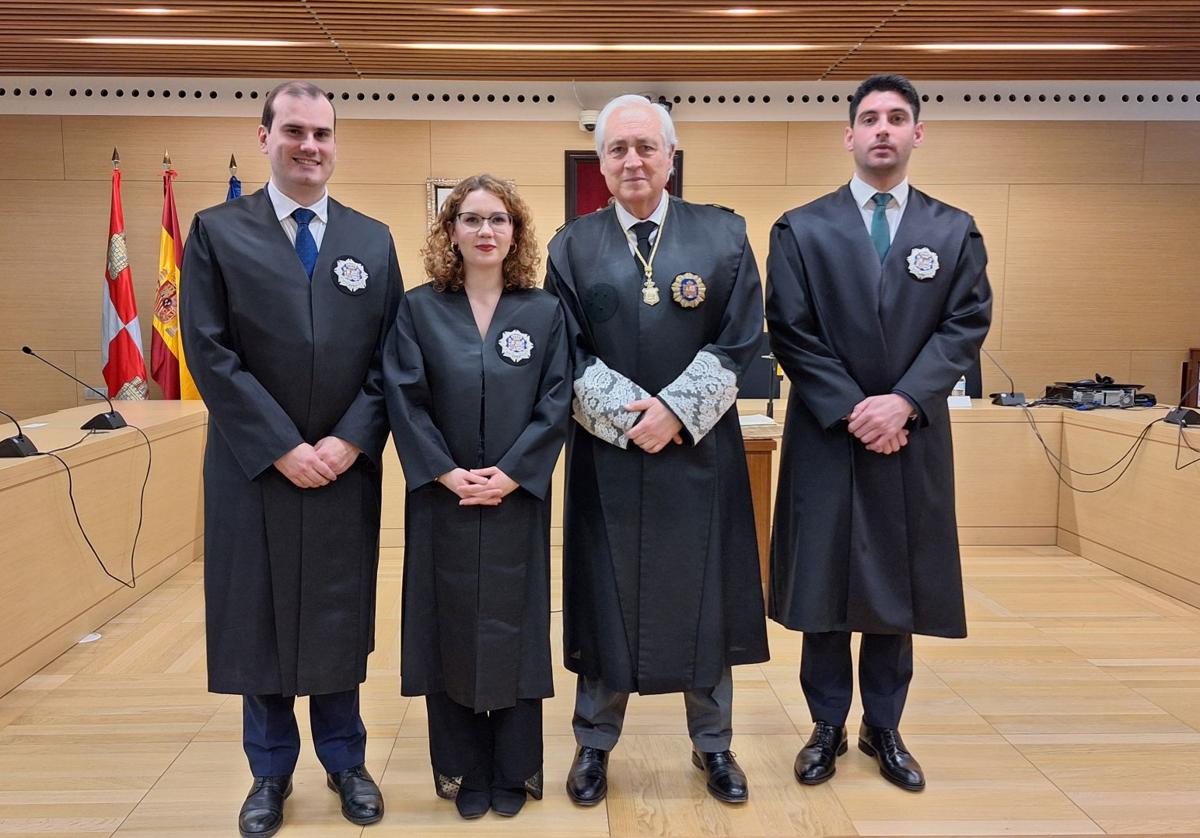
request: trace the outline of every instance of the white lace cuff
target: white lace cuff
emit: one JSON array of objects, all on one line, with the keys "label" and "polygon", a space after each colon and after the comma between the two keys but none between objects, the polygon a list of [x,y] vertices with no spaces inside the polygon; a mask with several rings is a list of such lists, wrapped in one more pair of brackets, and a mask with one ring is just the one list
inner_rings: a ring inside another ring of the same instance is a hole
[{"label": "white lace cuff", "polygon": [[607,442],[623,449],[627,447],[626,433],[633,427],[640,415],[623,409],[626,404],[650,396],[647,392],[631,380],[610,368],[598,359],[586,369],[581,377],[574,382],[575,399],[573,405],[573,414],[576,421],[590,433]]},{"label": "white lace cuff", "polygon": [[668,405],[692,436],[693,443],[698,443],[715,425],[737,399],[738,388],[735,374],[723,366],[717,356],[707,351],[701,351],[677,378],[659,393],[659,397]]}]

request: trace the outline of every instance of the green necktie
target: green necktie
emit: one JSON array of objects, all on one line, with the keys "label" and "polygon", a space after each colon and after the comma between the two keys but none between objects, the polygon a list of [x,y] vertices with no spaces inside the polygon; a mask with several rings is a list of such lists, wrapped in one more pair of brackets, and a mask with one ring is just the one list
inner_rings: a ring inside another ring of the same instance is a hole
[{"label": "green necktie", "polygon": [[875,204],[871,225],[871,238],[882,264],[891,245],[890,229],[886,215],[886,209],[892,198],[891,193],[876,193],[872,198]]}]

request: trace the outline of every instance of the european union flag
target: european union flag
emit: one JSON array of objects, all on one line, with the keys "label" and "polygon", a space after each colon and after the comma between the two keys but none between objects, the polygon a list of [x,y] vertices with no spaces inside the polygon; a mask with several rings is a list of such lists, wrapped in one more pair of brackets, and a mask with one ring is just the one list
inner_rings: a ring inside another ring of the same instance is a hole
[{"label": "european union flag", "polygon": [[229,179],[228,189],[226,201],[241,197],[242,193],[242,185],[240,180],[235,176],[231,176]]}]

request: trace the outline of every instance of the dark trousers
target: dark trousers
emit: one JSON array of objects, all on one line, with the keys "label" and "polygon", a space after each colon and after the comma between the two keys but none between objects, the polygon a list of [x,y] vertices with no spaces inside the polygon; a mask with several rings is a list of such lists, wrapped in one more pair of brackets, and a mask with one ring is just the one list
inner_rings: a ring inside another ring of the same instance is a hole
[{"label": "dark trousers", "polygon": [[519,699],[513,707],[477,713],[471,708],[459,705],[442,692],[426,696],[431,760],[435,771],[449,777],[462,777],[462,787],[481,791],[495,787],[523,791],[526,781],[541,769],[543,757],[542,699]]},{"label": "dark trousers", "polygon": [[[912,635],[884,635],[863,633],[861,639],[859,653],[859,686],[866,723],[875,727],[898,728],[913,673]],[[813,720],[822,721],[839,727],[845,724],[850,709],[853,692],[853,668],[850,644],[851,635],[847,632],[806,633],[803,639],[800,680]]]},{"label": "dark trousers", "polygon": [[[279,776],[293,773],[299,755],[300,737],[294,711],[295,697],[275,695],[243,696],[243,744],[253,776]],[[311,730],[317,757],[327,772],[333,773],[363,764],[365,760],[366,732],[359,710],[359,689],[309,697]]]}]

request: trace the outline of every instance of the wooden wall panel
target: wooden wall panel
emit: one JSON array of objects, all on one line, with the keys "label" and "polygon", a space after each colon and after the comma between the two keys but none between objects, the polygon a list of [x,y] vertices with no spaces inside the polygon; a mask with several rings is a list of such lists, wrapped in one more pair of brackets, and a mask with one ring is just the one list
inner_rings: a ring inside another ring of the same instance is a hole
[{"label": "wooden wall panel", "polygon": [[1195,255],[1196,230],[1200,229],[1200,206],[1192,199],[1193,187],[1133,185],[1068,185],[1015,185],[1011,188],[1003,348],[1008,349],[1163,349],[1189,346],[1196,342],[1200,312],[1200,282],[1196,282]]},{"label": "wooden wall panel", "polygon": [[269,178],[269,165],[259,149],[255,121],[237,118],[219,118],[76,116],[63,116],[62,141],[66,162],[66,179],[71,180],[109,180],[111,175],[111,155],[114,145],[120,151],[123,180],[161,180],[163,152],[169,151],[173,166],[179,172],[178,181],[203,180],[213,181],[228,177],[227,171],[230,154],[235,154],[239,165],[239,177],[247,184],[262,184]]},{"label": "wooden wall panel", "polygon": [[445,121],[431,123],[431,176],[439,178],[459,178],[484,172],[515,181],[518,186],[562,186],[564,182],[564,150],[589,150],[594,148],[594,135],[580,130],[575,123],[538,123],[495,121]]},{"label": "wooden wall panel", "polygon": [[[1130,382],[1143,384],[1146,392],[1156,394],[1160,403],[1178,404],[1181,395],[1180,386],[1183,364],[1188,358],[1187,349],[1147,351],[1131,351],[1130,374]],[[1200,343],[1200,329],[1198,329],[1197,342]]]},{"label": "wooden wall panel", "polygon": [[57,116],[6,116],[0,116],[0,138],[4,147],[5,164],[0,170],[0,180],[20,179],[25,180],[58,180],[64,178],[64,163],[61,118]]},{"label": "wooden wall panel", "polygon": [[781,163],[786,159],[788,144],[788,127],[786,123],[727,122],[723,123],[681,123],[676,126],[679,137],[679,147],[684,150],[684,194],[693,186],[749,186],[780,185],[786,183],[786,166]]},{"label": "wooden wall panel", "polygon": [[1144,182],[1149,183],[1200,183],[1200,124],[1189,122],[1157,122],[1146,124]]},{"label": "wooden wall panel", "polygon": [[[425,121],[379,120],[344,120],[339,123],[337,131],[337,161],[334,184],[423,184],[430,175],[430,123]],[[263,181],[269,176],[269,168],[264,174]]]},{"label": "wooden wall panel", "polygon": [[1102,183],[1138,183],[1141,179],[1145,127],[1139,122],[1075,122],[974,121],[928,123],[924,142],[912,157],[911,173],[914,183]]},{"label": "wooden wall panel", "polygon": [[818,122],[794,122],[788,124],[788,141],[786,165],[787,184],[813,184],[825,186],[818,194],[822,194],[839,185],[848,182],[853,172],[853,161],[851,155],[845,150],[843,140],[846,123]]},{"label": "wooden wall panel", "polygon": [[0,273],[0,349],[16,349],[26,343],[40,350],[66,350],[97,345],[100,323],[100,295],[102,286],[109,213],[109,188],[106,183],[53,180],[39,181],[7,181],[0,193],[0,253],[7,268]]},{"label": "wooden wall panel", "polygon": [[[33,358],[7,346],[0,348],[0,408],[20,419],[50,413],[77,404],[74,383]],[[74,358],[72,352],[49,350],[40,354],[67,370],[74,372]],[[13,431],[0,429],[0,438],[9,436]],[[5,428],[11,428],[7,421],[0,417]],[[5,333],[9,335],[13,326],[9,323]]]},{"label": "wooden wall panel", "polygon": [[[986,239],[997,306],[989,345],[1016,374],[1019,386],[1033,396],[1050,380],[1096,373],[1127,374],[1167,399],[1177,392],[1178,364],[1188,346],[1200,344],[1200,283],[1195,283],[1191,247],[1200,214],[1191,197],[1200,128],[1196,123],[1036,123],[960,122],[930,124],[926,145],[914,154],[913,184],[974,214]],[[0,406],[28,416],[80,402],[82,392],[30,371],[29,359],[10,354],[25,342],[54,352],[90,382],[99,382],[100,296],[109,201],[110,153],[115,143],[122,151],[127,238],[147,352],[157,264],[163,148],[169,149],[178,172],[176,195],[181,224],[188,229],[194,211],[224,200],[228,153],[236,152],[247,192],[268,178],[267,160],[259,151],[253,120],[216,118],[3,117],[0,130],[17,165],[6,168],[0,198],[0,252],[14,269],[0,274]],[[335,197],[390,224],[408,286],[425,281],[418,251],[425,237],[425,178],[488,171],[515,179],[532,209],[541,249],[563,221],[563,150],[591,148],[593,138],[570,123],[371,121],[342,120],[338,168],[330,187]],[[852,161],[843,148],[841,122],[807,123],[680,123],[681,147],[686,148],[685,197],[730,206],[746,217],[755,255],[764,274],[770,225],[786,210],[819,196],[849,179]],[[1001,380],[985,360],[986,387],[999,390]]]}]

